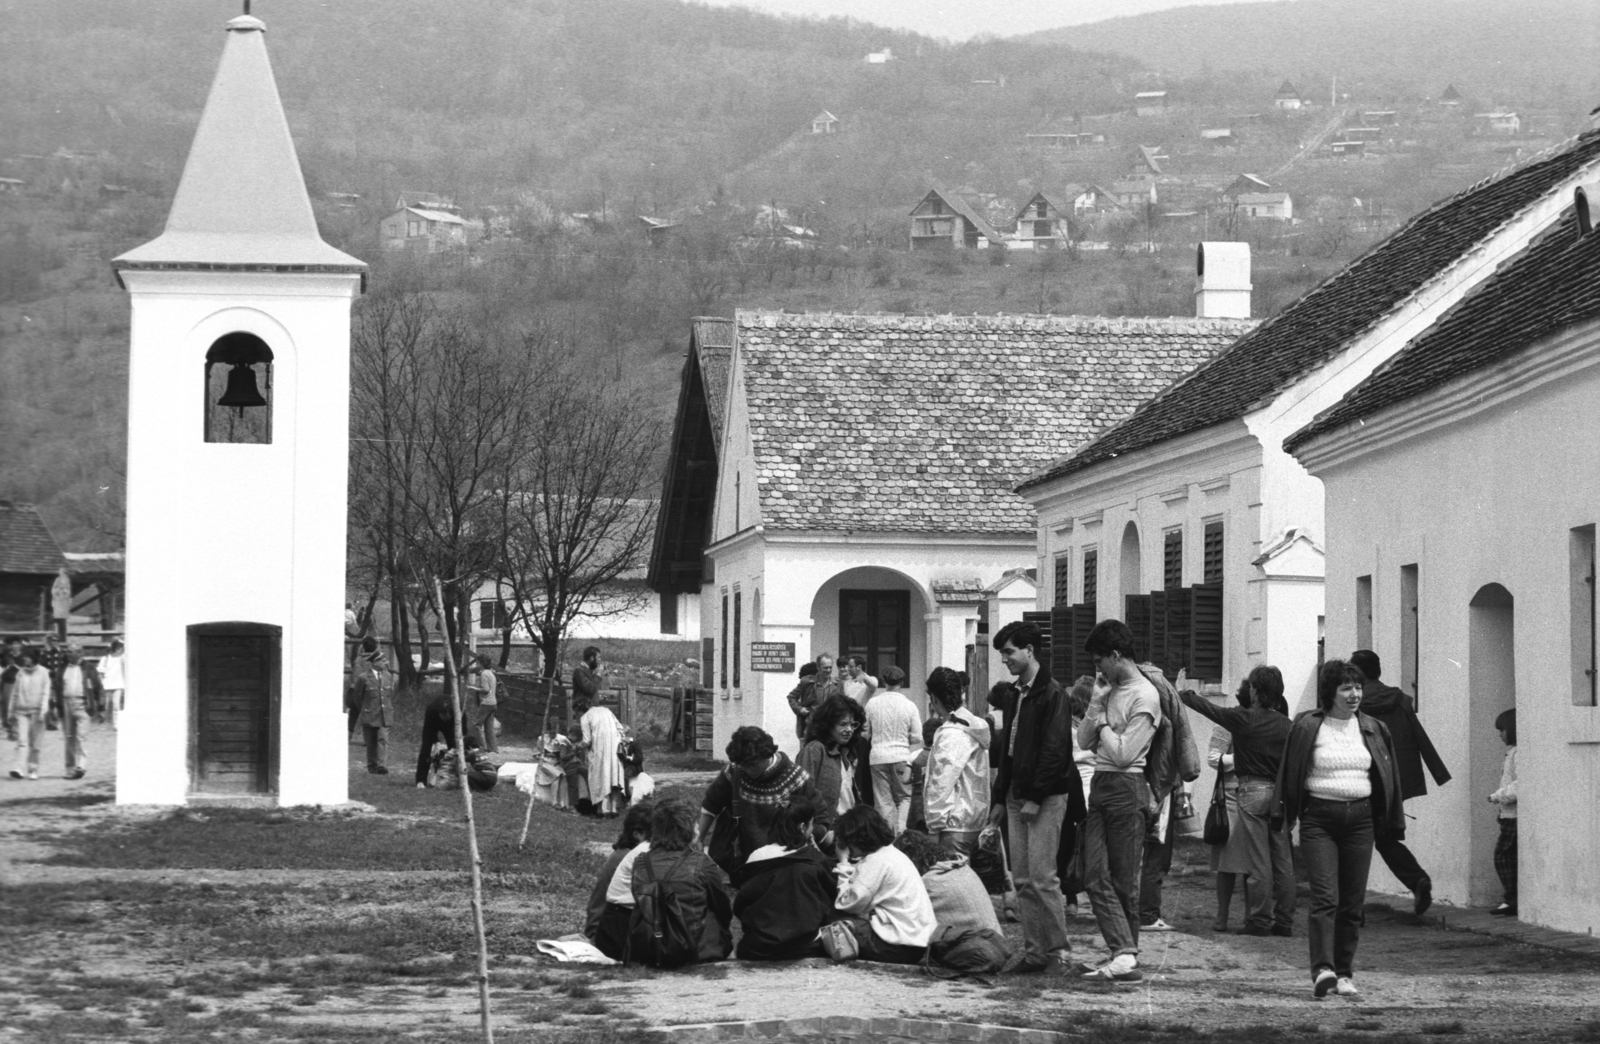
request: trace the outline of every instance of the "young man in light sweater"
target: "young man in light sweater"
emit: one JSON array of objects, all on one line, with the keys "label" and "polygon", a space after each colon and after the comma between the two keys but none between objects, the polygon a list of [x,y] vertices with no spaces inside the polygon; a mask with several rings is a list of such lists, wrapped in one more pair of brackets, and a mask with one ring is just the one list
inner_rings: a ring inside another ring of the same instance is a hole
[{"label": "young man in light sweater", "polygon": [[41,743],[46,729],[46,719],[51,693],[51,679],[48,671],[37,663],[32,650],[24,650],[18,657],[18,672],[14,683],[12,713],[18,733],[17,761],[10,773],[11,778],[18,779],[37,779]]},{"label": "young man in light sweater", "polygon": [[869,698],[865,708],[871,743],[869,760],[875,806],[897,837],[906,827],[912,796],[911,761],[923,747],[921,715],[916,706],[902,692],[906,677],[904,670],[892,665],[883,669],[881,679],[885,688]]},{"label": "young man in light sweater", "polygon": [[1151,813],[1151,791],[1144,775],[1146,757],[1162,719],[1158,692],[1137,667],[1131,630],[1119,620],[1104,620],[1093,627],[1084,644],[1101,676],[1077,735],[1079,746],[1095,752],[1095,770],[1088,799],[1085,848],[1085,883],[1097,922],[1113,958],[1097,967],[1084,967],[1085,978],[1124,982],[1138,981],[1143,977],[1137,966],[1141,874],[1145,838]]}]

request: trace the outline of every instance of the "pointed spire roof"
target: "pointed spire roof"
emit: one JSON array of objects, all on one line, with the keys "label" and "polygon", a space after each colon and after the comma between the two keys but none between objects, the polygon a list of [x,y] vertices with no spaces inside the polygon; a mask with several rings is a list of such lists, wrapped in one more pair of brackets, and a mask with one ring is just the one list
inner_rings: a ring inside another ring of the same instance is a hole
[{"label": "pointed spire roof", "polygon": [[366,264],[326,244],[320,236],[265,47],[265,24],[247,14],[230,20],[222,56],[162,235],[112,261],[115,269],[236,267],[254,269],[364,272]]}]

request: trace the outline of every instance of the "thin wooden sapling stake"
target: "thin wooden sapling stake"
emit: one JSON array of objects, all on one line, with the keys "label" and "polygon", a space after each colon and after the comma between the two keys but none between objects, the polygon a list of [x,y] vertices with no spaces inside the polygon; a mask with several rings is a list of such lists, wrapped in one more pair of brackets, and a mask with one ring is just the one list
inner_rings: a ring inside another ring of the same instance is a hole
[{"label": "thin wooden sapling stake", "polygon": [[[464,709],[458,683],[457,666],[454,647],[447,639],[443,644],[447,671],[445,679],[454,712],[454,734],[457,769],[467,822],[472,886],[472,906],[478,950],[477,978],[480,996],[481,1028],[485,1044],[493,1044],[488,969],[488,949],[483,911],[482,862],[478,846],[464,740]],[[430,591],[434,611],[443,620],[442,608],[444,604],[442,586],[435,576]]]}]

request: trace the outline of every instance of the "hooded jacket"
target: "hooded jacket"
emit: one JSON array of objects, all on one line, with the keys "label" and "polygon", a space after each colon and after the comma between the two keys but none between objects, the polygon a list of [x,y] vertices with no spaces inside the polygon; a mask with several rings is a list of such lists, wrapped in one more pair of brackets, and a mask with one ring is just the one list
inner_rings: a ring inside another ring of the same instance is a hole
[{"label": "hooded jacket", "polygon": [[935,836],[944,831],[973,832],[983,829],[990,805],[989,756],[992,734],[989,722],[964,708],[957,708],[939,725],[931,744],[924,790],[925,815],[928,832]]},{"label": "hooded jacket", "polygon": [[[1041,803],[1049,796],[1064,794],[1068,796],[1067,822],[1081,823],[1086,816],[1086,806],[1080,778],[1072,758],[1070,703],[1060,685],[1054,682],[1048,668],[1041,663],[1026,697],[1007,712],[999,747],[999,771],[991,793],[991,804],[1003,804],[1010,798]],[[1018,736],[1013,751],[1011,742],[1013,731]]]},{"label": "hooded jacket", "polygon": [[[1371,805],[1374,830],[1380,840],[1402,840],[1405,835],[1405,821],[1394,747],[1387,729],[1381,722],[1363,712],[1358,715],[1362,738],[1371,758],[1369,777],[1372,786]],[[1311,766],[1317,735],[1326,716],[1324,710],[1317,709],[1301,713],[1291,725],[1276,783],[1276,801],[1270,826],[1275,830],[1292,828],[1303,812],[1310,795],[1305,785]]]},{"label": "hooded jacket", "polygon": [[1424,761],[1438,786],[1444,785],[1451,777],[1412,707],[1410,699],[1399,689],[1374,680],[1364,685],[1360,711],[1382,722],[1388,729],[1394,745],[1402,794],[1405,799],[1426,795],[1427,790],[1423,769]]}]

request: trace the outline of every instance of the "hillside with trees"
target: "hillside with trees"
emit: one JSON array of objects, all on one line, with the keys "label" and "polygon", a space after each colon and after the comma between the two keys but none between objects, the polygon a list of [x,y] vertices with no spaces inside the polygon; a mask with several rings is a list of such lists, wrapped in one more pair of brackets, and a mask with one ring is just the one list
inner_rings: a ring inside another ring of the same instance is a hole
[{"label": "hillside with trees", "polygon": [[[1272,315],[1421,208],[1581,128],[1587,99],[1557,87],[1527,96],[1528,124],[1511,138],[1483,134],[1468,106],[1441,108],[1422,90],[1403,96],[1350,83],[1336,105],[1278,112],[1273,93],[1296,66],[1292,50],[1248,68],[1178,68],[1031,39],[948,44],[847,20],[805,21],[665,0],[531,0],[517,5],[461,0],[448,13],[420,0],[277,0],[261,6],[277,78],[325,238],[374,266],[357,319],[397,298],[422,298],[467,320],[485,344],[556,343],[588,379],[628,386],[630,406],[665,430],[691,316],[751,308],[860,311],[1187,314],[1191,309],[1193,243],[1204,237],[1246,239],[1255,247],[1255,314]],[[0,172],[16,190],[0,192],[0,496],[39,502],[58,535],[74,549],[120,546],[128,302],[109,274],[109,258],[159,233],[220,49],[224,12],[208,0],[136,5],[110,0],[11,0],[0,28]],[[908,212],[936,184],[1005,222],[1037,190],[1071,209],[1068,186],[1112,185],[1138,171],[1155,182],[1158,204],[1073,216],[1072,250],[908,252]],[[384,248],[378,222],[416,191],[450,198],[470,234],[460,246],[434,253]],[[1295,222],[1250,219],[1219,194],[1242,173],[1256,173],[1295,198]],[[1326,137],[1379,107],[1394,117],[1359,156],[1331,156]],[[1133,113],[1135,91],[1168,88],[1175,104],[1154,116]],[[1045,147],[1038,132],[1086,133],[1082,148]],[[1491,8],[1469,0],[1477,21],[1461,32],[1493,37]],[[810,133],[822,110],[839,118],[833,134]],[[1300,0],[1284,10],[1320,11],[1336,0]],[[1159,173],[1141,165],[1142,145],[1159,157]],[[1221,19],[1235,8],[1198,9]]]}]

